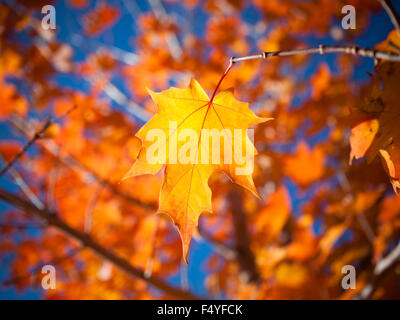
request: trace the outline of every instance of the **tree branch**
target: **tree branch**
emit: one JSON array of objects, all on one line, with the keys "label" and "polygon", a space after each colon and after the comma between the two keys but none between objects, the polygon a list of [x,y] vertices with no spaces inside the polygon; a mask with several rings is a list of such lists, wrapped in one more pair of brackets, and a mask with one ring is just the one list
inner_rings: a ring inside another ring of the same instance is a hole
[{"label": "tree branch", "polygon": [[32,138],[28,141],[20,151],[0,170],[0,177],[8,171],[18,160],[29,148],[29,147],[35,143],[35,141],[39,139],[45,131],[49,128],[52,123],[50,119],[51,118],[48,118],[45,123],[39,131],[35,132],[35,133]]},{"label": "tree branch", "polygon": [[110,262],[130,276],[136,277],[174,297],[181,299],[200,299],[192,293],[178,289],[168,284],[162,280],[153,276],[146,278],[144,271],[131,265],[127,260],[115,254],[101,245],[90,236],[82,232],[71,227],[60,219],[57,214],[46,210],[39,209],[27,201],[20,198],[4,189],[0,188],[0,199],[24,211],[42,219],[49,225],[54,227],[68,236],[80,242],[83,246],[91,249],[91,250],[102,258]]},{"label": "tree branch", "polygon": [[29,148],[31,146],[36,142],[36,140],[40,139],[45,132],[51,125],[60,120],[67,115],[73,110],[77,107],[73,106],[72,108],[66,111],[63,115],[58,118],[54,120],[51,119],[51,117],[48,117],[46,121],[40,130],[35,132],[33,136],[16,155],[0,170],[0,177],[10,169]]},{"label": "tree branch", "polygon": [[392,61],[400,62],[400,55],[389,52],[380,51],[372,49],[363,48],[356,46],[331,46],[321,45],[318,47],[301,49],[291,50],[286,50],[271,52],[264,52],[260,54],[248,56],[240,57],[232,57],[231,60],[234,63],[242,61],[260,59],[266,59],[270,57],[277,56],[290,56],[303,54],[307,55],[314,54],[341,53],[349,54],[353,55],[385,60]]},{"label": "tree branch", "polygon": [[367,299],[371,298],[373,294],[378,287],[378,286],[381,281],[390,271],[394,269],[399,261],[400,257],[400,243],[398,243],[396,247],[385,257],[378,261],[373,272],[373,278],[371,282],[364,287],[357,297],[359,299]]},{"label": "tree branch", "polygon": [[399,33],[400,33],[400,17],[397,13],[393,5],[391,0],[379,0],[379,1],[389,16],[391,20],[391,21]]},{"label": "tree branch", "polygon": [[234,232],[236,240],[236,258],[241,268],[245,273],[248,282],[256,282],[260,280],[260,276],[257,269],[254,256],[251,250],[250,245],[250,238],[248,234],[246,219],[242,204],[242,197],[241,193],[237,190],[233,190],[229,195],[231,206],[232,217],[233,217]]}]

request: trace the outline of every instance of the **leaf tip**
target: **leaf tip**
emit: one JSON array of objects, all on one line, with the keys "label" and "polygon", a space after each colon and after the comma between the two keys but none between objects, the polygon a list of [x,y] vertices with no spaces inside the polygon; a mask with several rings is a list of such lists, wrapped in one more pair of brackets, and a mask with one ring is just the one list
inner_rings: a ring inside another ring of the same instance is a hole
[{"label": "leaf tip", "polygon": [[136,160],[125,175],[119,180],[119,183],[124,181],[130,178],[138,175],[137,168],[136,166],[137,160]]},{"label": "leaf tip", "polygon": [[179,223],[175,223],[176,226],[179,232],[181,238],[182,248],[182,256],[186,264],[188,264],[188,257],[189,249],[193,232],[194,226],[186,226],[184,229]]},{"label": "leaf tip", "polygon": [[258,117],[258,118],[260,122],[258,123],[262,123],[274,120],[274,118],[270,117],[271,118],[262,117]]},{"label": "leaf tip", "polygon": [[147,87],[145,87],[146,90],[149,95],[153,98],[153,97],[156,93],[156,92]]}]

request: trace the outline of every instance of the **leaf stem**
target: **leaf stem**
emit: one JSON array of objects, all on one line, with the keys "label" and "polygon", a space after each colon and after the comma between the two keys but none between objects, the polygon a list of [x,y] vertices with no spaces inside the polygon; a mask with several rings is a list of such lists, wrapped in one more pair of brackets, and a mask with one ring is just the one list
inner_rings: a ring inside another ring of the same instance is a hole
[{"label": "leaf stem", "polygon": [[217,85],[211,97],[209,104],[209,106],[211,105],[220,86],[223,80],[227,75],[232,68],[235,61],[232,60],[234,59],[230,59],[230,62],[227,68],[217,84]]}]

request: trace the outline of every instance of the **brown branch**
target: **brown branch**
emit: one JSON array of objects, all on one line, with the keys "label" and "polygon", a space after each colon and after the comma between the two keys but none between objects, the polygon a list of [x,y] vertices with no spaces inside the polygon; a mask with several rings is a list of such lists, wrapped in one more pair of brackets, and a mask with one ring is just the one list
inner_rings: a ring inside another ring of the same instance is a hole
[{"label": "brown branch", "polygon": [[[233,189],[228,196],[230,200],[231,206],[231,211],[233,219],[235,239],[236,239],[236,257],[239,264],[241,268],[245,273],[248,282],[256,282],[260,280],[260,276],[257,269],[254,256],[251,250],[250,245],[250,239],[247,228],[246,217],[242,204],[242,196],[239,190]],[[233,188],[237,188],[234,185]]]},{"label": "brown branch", "polygon": [[14,206],[19,208],[25,212],[33,215],[42,219],[50,226],[54,227],[68,236],[80,242],[82,246],[89,248],[102,258],[110,262],[122,271],[129,275],[142,280],[151,285],[178,299],[198,299],[200,298],[189,292],[175,288],[162,280],[153,276],[146,278],[144,271],[131,265],[127,260],[117,255],[100,244],[90,236],[82,232],[71,227],[60,219],[56,213],[45,210],[40,210],[27,201],[1,188],[0,189],[0,199]]},{"label": "brown branch", "polygon": [[379,0],[379,1],[389,16],[391,20],[391,21],[399,33],[400,33],[400,17],[397,13],[393,5],[391,0]]},{"label": "brown branch", "polygon": [[301,49],[293,50],[286,50],[271,52],[264,52],[260,54],[248,56],[240,57],[232,57],[231,60],[234,63],[242,61],[258,59],[266,59],[275,56],[290,56],[304,54],[306,55],[313,54],[341,53],[349,54],[353,55],[385,60],[392,61],[400,62],[400,55],[389,52],[380,51],[372,49],[363,48],[356,46],[331,46],[321,45],[318,47]]}]

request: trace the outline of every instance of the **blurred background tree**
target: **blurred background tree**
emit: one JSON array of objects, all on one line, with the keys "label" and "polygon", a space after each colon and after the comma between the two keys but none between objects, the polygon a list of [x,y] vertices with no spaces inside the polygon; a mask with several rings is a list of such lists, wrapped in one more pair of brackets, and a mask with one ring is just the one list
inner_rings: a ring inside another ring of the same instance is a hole
[{"label": "blurred background tree", "polygon": [[[400,42],[396,31],[385,41],[394,26],[378,0],[314,0],[310,1],[280,0],[184,0],[102,1],[80,0],[2,0],[0,4],[0,150],[1,160],[0,195],[0,297],[7,298],[85,299],[139,299],[200,297],[239,299],[301,299],[400,298],[398,256],[399,258],[400,199],[395,194],[400,162],[396,121],[400,117],[399,64],[379,61],[349,55],[298,55],[237,63],[223,83],[221,89],[233,87],[238,100],[247,101],[255,114],[276,119],[256,128],[255,144],[259,151],[254,176],[262,202],[218,173],[210,180],[215,216],[201,216],[198,234],[192,242],[188,265],[183,263],[180,237],[169,218],[155,215],[162,175],[137,177],[119,183],[136,157],[140,146],[133,134],[157,111],[146,90],[162,91],[171,86],[185,87],[193,76],[209,92],[213,91],[232,56],[243,56],[261,52],[340,44],[373,47],[381,42],[379,49],[399,53]],[[43,290],[41,267],[52,263],[57,269],[56,290]],[[43,30],[41,8],[49,3],[56,8],[56,30]],[[342,9],[346,4],[356,7],[356,29],[341,29]],[[343,290],[342,283],[344,265],[354,265],[357,275],[356,289]]]}]

